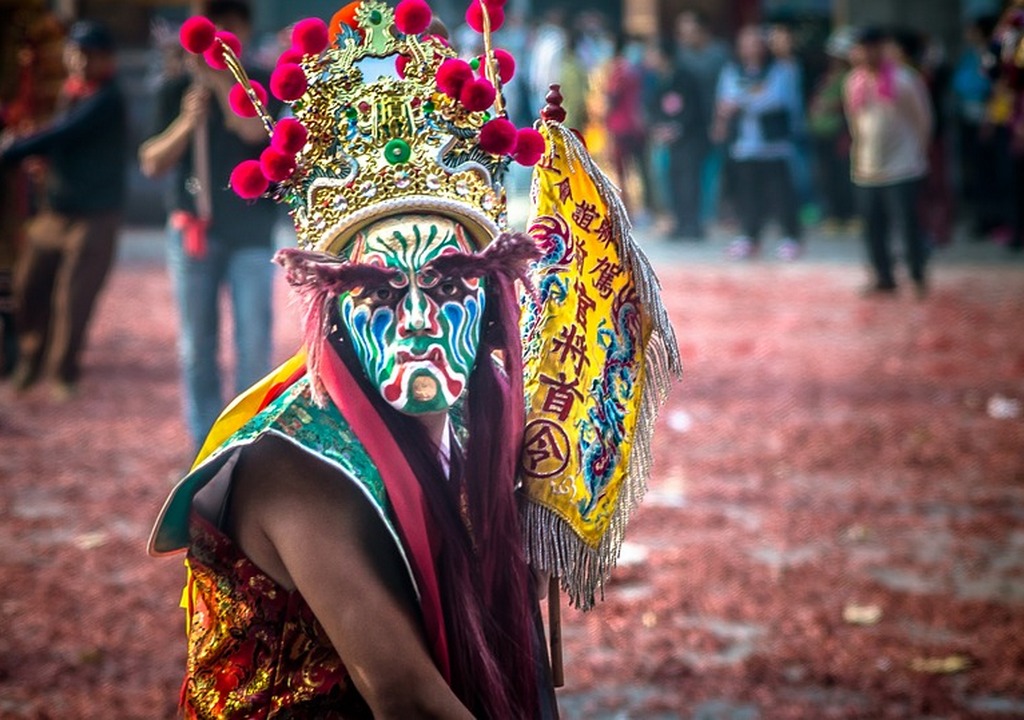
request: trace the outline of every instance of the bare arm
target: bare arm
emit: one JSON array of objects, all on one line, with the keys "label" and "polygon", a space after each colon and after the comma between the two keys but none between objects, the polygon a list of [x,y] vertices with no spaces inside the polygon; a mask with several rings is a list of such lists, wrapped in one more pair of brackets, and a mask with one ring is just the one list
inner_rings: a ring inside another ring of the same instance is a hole
[{"label": "bare arm", "polygon": [[842,99],[843,109],[847,122],[847,127],[851,137],[852,142],[856,144],[858,140],[857,136],[858,128],[858,124],[855,118],[851,96],[852,90],[851,80],[852,74],[848,74],[842,86]]},{"label": "bare arm", "polygon": [[194,58],[189,58],[191,73],[195,81],[183,98],[180,114],[165,130],[143,143],[139,150],[139,160],[142,173],[148,177],[155,177],[163,174],[176,165],[189,148],[193,131],[201,123],[205,122],[211,97],[219,104],[226,128],[246,143],[254,145],[266,143],[268,136],[260,118],[244,118],[239,116],[230,108],[229,95],[233,81],[229,73],[215,71]]},{"label": "bare arm", "polygon": [[177,164],[189,147],[194,129],[205,121],[209,93],[204,87],[192,86],[185,94],[182,100],[181,112],[164,131],[144,142],[139,149],[139,162],[142,173],[147,177],[156,177],[162,175]]},{"label": "bare arm", "polygon": [[403,563],[392,538],[361,491],[322,462],[278,438],[269,437],[244,450],[236,472],[231,502],[231,533],[247,556],[283,586],[299,590],[325,629],[376,719],[472,719],[472,715],[458,700],[436,668],[425,643]]},{"label": "bare arm", "polygon": [[247,144],[267,144],[269,137],[259,117],[245,118],[238,115],[230,108],[229,97],[231,88],[234,83],[233,75],[226,71],[216,71],[204,64],[196,67],[195,72],[202,82],[210,91],[220,106],[224,120],[225,127]]}]

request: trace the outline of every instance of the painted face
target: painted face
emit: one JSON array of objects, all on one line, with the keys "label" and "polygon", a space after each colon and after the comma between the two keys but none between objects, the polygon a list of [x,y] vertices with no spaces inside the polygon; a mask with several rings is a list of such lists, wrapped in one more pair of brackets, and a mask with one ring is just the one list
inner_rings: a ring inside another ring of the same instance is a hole
[{"label": "painted face", "polygon": [[353,244],[351,260],[398,271],[390,282],[376,287],[366,287],[338,297],[340,313],[364,372],[388,403],[401,412],[414,415],[448,410],[464,392],[477,355],[484,307],[484,290],[481,280],[442,276],[430,267],[430,261],[447,254],[473,252],[464,228],[453,220],[436,216],[402,216],[379,222],[360,233]]}]

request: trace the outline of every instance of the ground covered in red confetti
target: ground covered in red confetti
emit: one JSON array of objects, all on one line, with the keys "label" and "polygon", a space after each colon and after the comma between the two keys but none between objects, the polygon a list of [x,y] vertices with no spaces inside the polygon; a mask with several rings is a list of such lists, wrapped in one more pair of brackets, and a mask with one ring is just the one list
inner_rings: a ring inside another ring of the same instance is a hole
[{"label": "ground covered in red confetti", "polygon": [[[941,268],[930,298],[859,299],[860,271],[847,264],[685,265],[658,260],[687,372],[666,406],[655,443],[656,472],[603,603],[587,615],[563,608],[566,687],[559,691],[566,718],[697,718],[705,720],[1024,717],[1024,414],[1024,275],[1019,268],[960,265]],[[174,345],[176,321],[166,276],[157,263],[121,263],[103,299],[87,357],[87,374],[76,399],[57,403],[44,385],[20,397],[0,387],[0,718],[173,718],[183,666],[183,619],[177,604],[183,573],[178,559],[149,559],[143,552],[149,528],[172,482],[189,461],[180,410]],[[280,287],[277,352],[283,359],[297,342],[293,320]]]}]

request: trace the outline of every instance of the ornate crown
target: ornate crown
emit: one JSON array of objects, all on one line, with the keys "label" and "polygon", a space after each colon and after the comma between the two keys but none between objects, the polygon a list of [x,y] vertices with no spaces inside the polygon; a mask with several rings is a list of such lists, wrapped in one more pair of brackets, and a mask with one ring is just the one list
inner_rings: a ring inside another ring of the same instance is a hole
[{"label": "ornate crown", "polygon": [[432,15],[424,0],[403,0],[394,10],[378,0],[365,0],[345,7],[327,24],[312,18],[295,25],[292,47],[281,56],[270,82],[270,90],[280,99],[291,104],[292,118],[275,123],[265,110],[266,90],[248,79],[237,60],[238,49],[224,33],[216,33],[209,45],[192,38],[203,19],[191,18],[192,28],[183,27],[182,44],[191,51],[204,51],[211,65],[225,64],[239,80],[231,104],[240,115],[260,115],[273,139],[259,161],[245,161],[232,173],[231,184],[243,198],[265,194],[274,181],[273,198],[289,205],[301,247],[337,254],[360,228],[380,217],[401,212],[427,212],[451,217],[463,223],[481,247],[507,228],[506,196],[502,181],[512,158],[530,166],[544,154],[544,140],[535,129],[516,129],[505,117],[500,85],[515,71],[512,56],[491,47],[490,33],[503,19],[500,0],[475,0],[466,17],[484,34],[486,54],[470,63],[460,60],[442,37],[426,34]]}]

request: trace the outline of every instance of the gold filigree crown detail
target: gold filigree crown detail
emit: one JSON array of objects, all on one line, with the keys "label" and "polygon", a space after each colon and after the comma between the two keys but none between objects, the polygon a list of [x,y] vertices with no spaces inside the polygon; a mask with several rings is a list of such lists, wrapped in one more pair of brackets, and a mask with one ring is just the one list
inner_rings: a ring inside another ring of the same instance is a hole
[{"label": "gold filigree crown detail", "polygon": [[[300,52],[287,61],[298,64],[305,78],[291,103],[291,116],[306,129],[306,140],[291,164],[271,192],[274,199],[289,206],[301,248],[338,253],[359,228],[380,217],[398,212],[439,213],[464,222],[479,245],[485,245],[507,228],[507,202],[502,180],[511,160],[512,145],[502,140],[500,151],[485,150],[480,141],[482,126],[504,115],[498,62],[489,46],[489,26],[484,34],[487,52],[472,65],[490,84],[490,99],[474,100],[472,110],[458,93],[440,89],[443,62],[457,59],[457,53],[437,36],[400,32],[395,26],[395,11],[379,0],[364,0],[339,23],[340,11],[332,21],[330,44],[320,52]],[[220,41],[223,62],[236,77],[272,137],[275,125],[264,109],[265,91],[247,78],[232,48]],[[503,118],[505,138],[516,129]]]},{"label": "gold filigree crown detail", "polygon": [[485,244],[507,227],[506,197],[501,181],[510,159],[483,151],[478,142],[480,128],[491,118],[488,112],[469,112],[461,103],[438,89],[436,77],[442,62],[457,55],[438,38],[400,34],[394,27],[394,11],[382,2],[362,2],[355,16],[356,28],[343,25],[331,45],[317,56],[305,56],[300,63],[309,81],[305,94],[292,104],[292,114],[309,131],[306,145],[297,155],[295,172],[278,186],[276,197],[289,205],[301,247],[337,253],[360,227],[379,217],[404,210],[438,212],[466,223],[479,244]]},{"label": "gold filigree crown detail", "polygon": [[509,53],[491,46],[491,34],[503,21],[502,0],[472,0],[466,22],[483,34],[485,53],[471,63],[460,60],[444,39],[424,33],[432,26],[431,11],[425,0],[400,0],[394,11],[381,0],[357,0],[336,13],[329,25],[313,17],[296,23],[292,35],[293,47],[283,53],[270,80],[270,90],[280,99],[291,104],[292,119],[275,123],[266,108],[267,90],[248,78],[238,58],[242,46],[231,33],[217,32],[211,20],[197,15],[182,26],[182,45],[192,53],[203,54],[210,66],[229,70],[239,82],[229,99],[234,110],[243,116],[259,116],[272,141],[258,160],[245,160],[232,172],[231,183],[238,195],[251,200],[265,194],[273,181],[273,198],[289,206],[302,248],[338,253],[359,229],[378,218],[402,212],[446,215],[463,223],[479,245],[485,245],[507,228],[506,198],[502,180],[512,158],[525,166],[539,162],[545,150],[545,139],[535,128],[516,129],[505,115],[500,83],[512,76],[515,62]]}]

